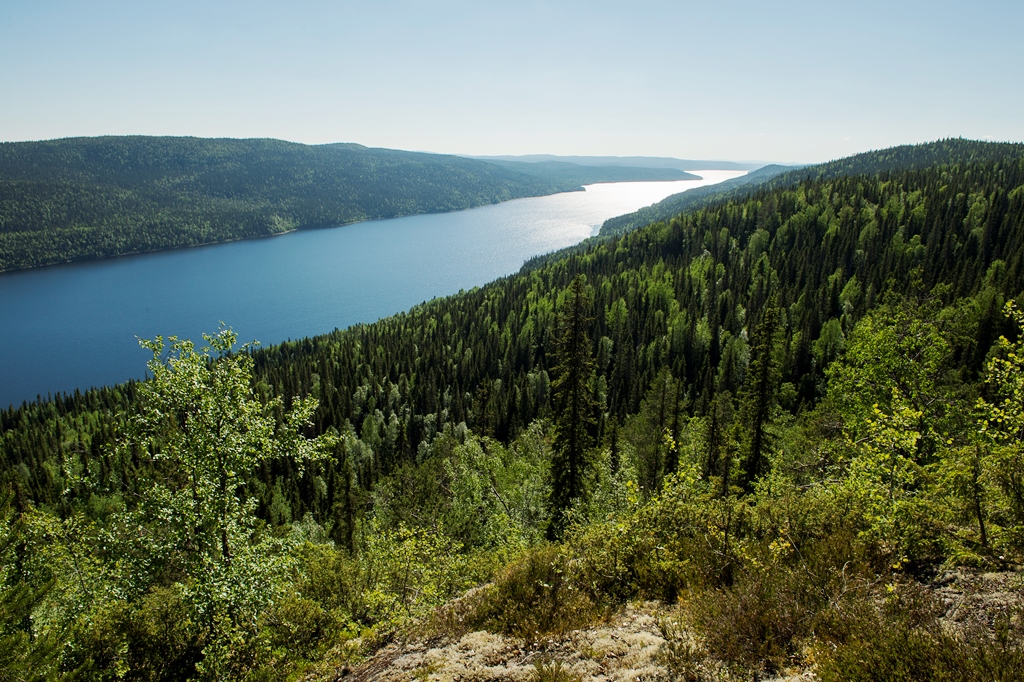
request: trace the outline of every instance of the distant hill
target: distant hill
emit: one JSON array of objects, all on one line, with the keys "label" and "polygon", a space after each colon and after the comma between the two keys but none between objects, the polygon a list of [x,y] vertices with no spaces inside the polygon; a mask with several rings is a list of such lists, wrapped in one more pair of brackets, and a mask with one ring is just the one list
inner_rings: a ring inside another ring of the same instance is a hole
[{"label": "distant hill", "polygon": [[769,165],[740,177],[678,193],[650,206],[642,208],[635,212],[606,220],[600,231],[601,236],[619,234],[655,222],[668,219],[675,215],[699,206],[724,198],[745,187],[758,186],[769,179],[791,170],[793,168],[777,165]]},{"label": "distant hill", "polygon": [[584,183],[646,179],[685,179],[687,174],[674,170],[585,169],[567,164],[507,164],[450,156],[368,148],[357,144],[305,145],[270,139],[216,139],[132,136],[64,139],[38,142],[0,143],[0,271],[280,234],[289,230],[337,226],[365,220],[458,210],[522,197],[576,190]]},{"label": "distant hill", "polygon": [[517,155],[466,157],[494,161],[511,161],[529,163],[562,162],[585,166],[602,167],[621,167],[674,169],[686,171],[697,170],[753,170],[765,164],[707,160],[692,160],[664,157],[630,156],[626,157],[610,156],[562,156],[542,154]]},{"label": "distant hill", "polygon": [[606,220],[599,234],[605,236],[620,234],[654,222],[667,220],[675,215],[727,199],[735,199],[758,189],[778,188],[793,185],[807,179],[821,180],[854,175],[871,175],[888,171],[913,171],[951,163],[995,163],[1010,151],[1019,152],[1023,145],[1008,145],[960,139],[946,139],[927,144],[907,145],[867,152],[825,163],[800,167],[769,165],[741,177],[677,194],[635,212]]},{"label": "distant hill", "polygon": [[532,270],[565,257],[572,253],[579,253],[587,250],[597,243],[656,222],[668,220],[679,214],[734,197],[761,185],[769,179],[791,170],[789,166],[769,165],[745,175],[718,183],[695,188],[672,195],[661,201],[628,214],[611,218],[605,221],[597,235],[586,239],[579,243],[547,254],[540,254],[528,260],[523,267],[524,271]]},{"label": "distant hill", "polygon": [[558,161],[547,161],[529,162],[498,159],[487,159],[486,161],[507,169],[556,182],[581,185],[606,182],[661,181],[700,180],[701,176],[670,167],[659,168],[610,165],[605,166],[583,165],[574,162]]},{"label": "distant hill", "polygon": [[806,180],[826,180],[841,177],[922,170],[938,166],[974,164],[996,164],[1024,153],[1024,145],[1017,143],[994,143],[956,138],[950,138],[929,143],[906,145],[868,152],[820,164],[795,168],[776,165],[765,166],[744,176],[713,185],[704,186],[671,196],[657,203],[634,212],[606,220],[598,235],[573,246],[530,259],[523,266],[524,271],[532,270],[575,253],[584,252],[600,242],[657,222],[666,222],[676,216],[728,201],[737,201],[758,192],[794,186]]}]

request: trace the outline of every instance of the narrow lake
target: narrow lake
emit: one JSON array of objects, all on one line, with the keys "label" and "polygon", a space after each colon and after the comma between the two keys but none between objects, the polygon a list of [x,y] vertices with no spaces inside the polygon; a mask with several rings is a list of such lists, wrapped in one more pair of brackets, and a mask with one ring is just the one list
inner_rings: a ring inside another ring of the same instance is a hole
[{"label": "narrow lake", "polygon": [[257,339],[264,345],[314,335],[385,317],[429,299],[468,289],[517,271],[526,259],[577,243],[595,233],[605,219],[637,210],[677,192],[743,175],[743,171],[694,171],[704,180],[694,181],[601,184],[588,186],[585,191],[516,200],[455,213],[424,215],[362,223],[338,228],[296,232],[277,237],[0,274],[0,408],[42,396],[143,378],[148,354],[139,348],[136,338],[175,335],[199,340],[203,331],[215,331],[221,320],[234,328],[242,342]]}]

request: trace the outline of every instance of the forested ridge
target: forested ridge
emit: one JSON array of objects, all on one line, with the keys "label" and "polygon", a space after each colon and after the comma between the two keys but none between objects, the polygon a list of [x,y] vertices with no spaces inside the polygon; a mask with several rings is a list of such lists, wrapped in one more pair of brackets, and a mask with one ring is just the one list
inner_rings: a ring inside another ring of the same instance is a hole
[{"label": "forested ridge", "polygon": [[[751,192],[763,189],[788,186],[806,178],[822,179],[863,174],[871,175],[896,168],[907,170],[922,169],[945,162],[954,156],[961,162],[989,162],[997,160],[1007,151],[1007,147],[998,150],[988,143],[961,139],[946,139],[925,145],[905,145],[883,150],[864,153],[822,164],[792,168],[778,165],[768,165],[735,179],[670,196],[660,202],[632,213],[608,219],[601,229],[601,236],[620,234],[654,222],[666,220],[677,214],[739,196],[742,187]],[[1020,153],[1020,144],[1009,146],[1013,153]]]},{"label": "forested ridge", "polygon": [[525,262],[522,269],[526,271],[560,260],[572,254],[585,252],[600,242],[653,223],[668,220],[679,214],[731,198],[737,198],[745,188],[756,188],[774,176],[787,172],[791,168],[777,165],[768,165],[741,176],[710,185],[694,188],[672,195],[661,201],[628,214],[607,219],[602,225],[599,233],[576,244],[548,253],[535,256]]},{"label": "forested ridge", "polygon": [[269,139],[244,140],[133,136],[65,139],[37,142],[0,143],[0,272],[49,264],[273,235],[294,229],[330,227],[366,220],[463,209],[518,198],[580,189],[580,184],[605,181],[686,179],[689,174],[670,169],[601,169],[559,164],[492,163],[459,157],[369,148],[354,144],[305,145]]},{"label": "forested ridge", "polygon": [[601,182],[650,181],[683,180],[701,180],[699,175],[672,168],[652,168],[625,166],[588,166],[575,163],[559,161],[526,162],[520,161],[509,161],[498,159],[486,159],[490,163],[520,173],[577,185],[591,184]]},{"label": "forested ridge", "polygon": [[[1024,292],[1024,146],[949,140],[867,154],[773,178],[770,184],[610,239],[579,253],[378,322],[269,348],[211,358],[182,345],[153,344],[156,385],[129,383],[0,413],[2,468],[11,492],[7,584],[30,595],[38,626],[7,617],[4,637],[33,637],[51,670],[100,676],[131,669],[134,680],[329,674],[404,628],[450,635],[477,627],[530,637],[577,628],[630,599],[660,599],[676,618],[666,625],[665,666],[684,679],[719,679],[813,668],[822,679],[1017,679],[1024,662],[1024,625],[1015,605],[951,627],[922,586],[939,567],[1006,570],[1024,557],[1023,341],[1017,339],[1024,316],[1011,302]],[[260,441],[237,483],[210,473],[210,492],[229,513],[203,520],[164,468],[220,428],[233,438],[270,438],[275,423],[281,448]],[[247,601],[231,590],[211,597],[191,562],[201,559],[230,585],[240,585],[237,565],[277,587]],[[182,397],[205,385],[239,408],[228,421]],[[147,524],[199,515],[181,551]],[[446,611],[436,607],[482,581],[491,585]],[[123,545],[131,537],[145,537],[159,562]],[[216,354],[232,347],[229,332],[210,337]],[[63,654],[46,654],[46,636],[65,640]],[[98,587],[81,588],[82,570]]]},{"label": "forested ridge", "polygon": [[745,186],[759,186],[768,179],[791,170],[787,167],[773,164],[757,169],[739,177],[673,195],[650,206],[644,207],[632,213],[614,217],[604,221],[598,237],[608,237],[626,232],[655,222],[667,220],[678,214],[734,196],[738,188]]},{"label": "forested ridge", "polygon": [[548,162],[565,163],[588,167],[629,167],[633,168],[674,169],[685,171],[716,170],[750,170],[758,167],[757,163],[743,163],[714,160],[682,159],[670,157],[632,156],[583,156],[536,154],[519,155],[489,156],[469,157],[492,161],[506,161],[526,163],[544,163]]}]

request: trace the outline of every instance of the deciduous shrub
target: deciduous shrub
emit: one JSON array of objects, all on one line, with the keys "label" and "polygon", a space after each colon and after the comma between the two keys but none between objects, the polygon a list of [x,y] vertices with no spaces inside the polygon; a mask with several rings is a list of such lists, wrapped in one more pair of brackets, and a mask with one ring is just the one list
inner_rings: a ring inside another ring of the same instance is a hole
[{"label": "deciduous shrub", "polygon": [[603,611],[591,594],[578,581],[579,575],[573,561],[563,548],[556,545],[543,545],[528,551],[500,574],[491,585],[479,592],[468,606],[468,613],[464,617],[467,625],[529,638],[546,634],[558,634],[584,625],[600,615]]},{"label": "deciduous shrub", "polygon": [[939,619],[942,613],[941,605],[919,585],[904,585],[894,589],[887,597],[847,621],[848,631],[842,639],[829,645],[827,638],[818,648],[819,661],[817,672],[824,682],[897,682],[923,680],[966,682],[977,680],[1005,681],[1020,680],[1024,664],[1024,633],[1019,614],[997,624],[993,631],[976,626],[957,632],[943,626]]}]

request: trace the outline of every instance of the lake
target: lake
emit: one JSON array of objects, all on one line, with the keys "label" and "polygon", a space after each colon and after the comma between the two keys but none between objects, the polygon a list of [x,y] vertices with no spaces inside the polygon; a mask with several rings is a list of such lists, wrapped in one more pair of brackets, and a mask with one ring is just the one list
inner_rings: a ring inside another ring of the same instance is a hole
[{"label": "lake", "polygon": [[142,378],[149,354],[138,347],[137,339],[165,335],[200,339],[201,333],[215,331],[221,321],[233,327],[242,342],[257,339],[264,345],[319,334],[388,316],[430,299],[478,286],[518,270],[526,259],[574,244],[595,233],[606,219],[636,210],[678,192],[743,175],[743,171],[695,171],[703,181],[592,184],[583,191],[516,200],[454,213],[423,215],[361,223],[337,228],[294,232],[276,237],[0,274],[0,408],[42,396]]}]

